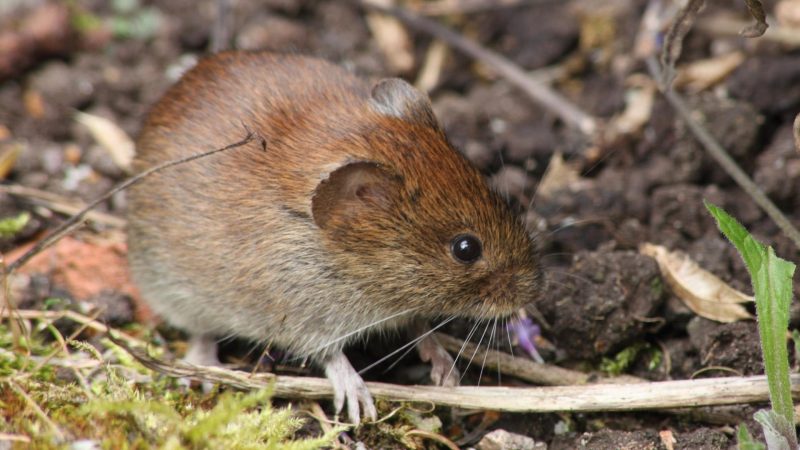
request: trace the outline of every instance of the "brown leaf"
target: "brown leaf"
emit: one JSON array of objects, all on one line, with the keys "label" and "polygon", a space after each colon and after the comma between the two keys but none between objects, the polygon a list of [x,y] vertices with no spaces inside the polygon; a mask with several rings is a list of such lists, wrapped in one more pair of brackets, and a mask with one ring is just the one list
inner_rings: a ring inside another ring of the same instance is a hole
[{"label": "brown leaf", "polygon": [[76,117],[77,121],[87,127],[94,138],[109,154],[116,165],[128,174],[131,170],[131,165],[135,150],[135,146],[131,138],[116,124],[110,120],[102,117],[81,112],[77,112]]},{"label": "brown leaf", "polygon": [[753,297],[732,288],[716,276],[700,267],[686,255],[681,252],[671,252],[662,246],[645,243],[639,248],[642,254],[653,257],[658,264],[663,277],[674,293],[694,312],[702,317],[720,322],[727,323],[745,319],[751,319],[754,317],[740,304],[754,301]]},{"label": "brown leaf", "polygon": [[745,37],[751,37],[749,38],[759,37],[763,35],[768,27],[763,6],[760,0],[744,0],[751,15],[756,21],[756,23],[747,27],[740,31],[740,34]]},{"label": "brown leaf", "polygon": [[581,178],[580,173],[577,168],[564,161],[562,154],[556,151],[553,155],[537,189],[537,194],[544,198],[547,198],[557,191],[567,189],[575,191],[581,189],[586,182]]}]

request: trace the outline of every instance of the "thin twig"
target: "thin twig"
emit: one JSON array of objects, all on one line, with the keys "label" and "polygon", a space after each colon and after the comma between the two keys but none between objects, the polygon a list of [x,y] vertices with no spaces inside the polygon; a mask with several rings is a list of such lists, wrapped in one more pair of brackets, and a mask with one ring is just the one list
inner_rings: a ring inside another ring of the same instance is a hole
[{"label": "thin twig", "polygon": [[[728,154],[715,138],[709,133],[707,129],[692,116],[692,112],[678,93],[671,89],[666,89],[663,93],[666,98],[697,139],[707,151],[734,180],[762,209],[794,243],[796,247],[800,249],[800,232],[738,165]],[[653,56],[646,59],[647,65],[652,77],[657,80],[661,76],[657,61]]]},{"label": "thin twig", "polygon": [[[11,195],[28,199],[34,203],[39,204],[51,210],[62,214],[71,215],[76,214],[86,208],[86,204],[79,200],[75,200],[56,194],[42,190],[19,185],[0,185],[0,193],[7,193]],[[97,211],[89,211],[86,215],[87,220],[95,223],[119,228],[123,228],[127,222],[124,219],[113,215]]]},{"label": "thin twig", "polygon": [[[472,387],[407,386],[373,382],[366,383],[373,396],[391,401],[412,402],[430,402],[441,406],[513,412],[575,412],[652,410],[765,402],[770,398],[765,376],[750,377],[735,377],[627,384],[599,384],[571,386],[519,388],[515,387]],[[272,374],[260,374],[252,376],[245,372],[230,370],[218,367],[199,367],[181,361],[167,362],[154,358],[140,350],[133,348],[109,335],[110,339],[127,351],[146,367],[163,374],[221,384],[244,390],[252,390],[272,386],[274,395],[281,398],[328,399],[333,397],[333,388],[326,378],[278,376]],[[800,398],[800,374],[791,377],[793,397]]]},{"label": "thin twig", "polygon": [[492,369],[500,368],[502,373],[508,375],[537,384],[549,386],[578,385],[590,383],[590,375],[577,371],[570,370],[548,364],[541,364],[522,357],[515,357],[506,353],[492,350],[477,349],[475,344],[471,342],[466,342],[448,335],[440,333],[435,333],[436,340],[447,350],[454,353],[462,352],[469,354],[477,351],[476,358],[485,359],[487,368]]},{"label": "thin twig", "polygon": [[429,34],[445,42],[465,54],[481,62],[527,94],[533,100],[554,113],[568,125],[576,128],[585,134],[591,136],[597,131],[598,124],[595,118],[581,110],[575,105],[549,87],[533,79],[522,69],[510,60],[491,50],[430,19],[418,15],[400,7],[386,7],[378,4],[373,0],[354,0],[363,7],[394,16],[416,30]]},{"label": "thin twig", "polygon": [[23,398],[26,403],[41,420],[47,425],[56,436],[59,441],[64,441],[65,436],[56,424],[47,415],[41,408],[29,395],[23,388],[13,381],[7,381],[7,383],[13,391]]},{"label": "thin twig", "polygon": [[[173,166],[185,163],[220,152],[242,146],[254,140],[256,136],[248,130],[245,139],[221,148],[195,154],[182,158],[165,162],[150,168],[128,179],[106,193],[96,200],[86,206],[83,210],[71,217],[50,234],[35,245],[19,258],[7,266],[7,273],[12,273],[34,256],[52,245],[80,225],[88,212],[117,193],[141,181],[154,173]],[[259,138],[263,148],[264,144],[263,138]]]},{"label": "thin twig", "polygon": [[[14,318],[24,320],[49,320],[53,321],[61,319],[66,319],[71,320],[97,332],[102,333],[109,333],[110,328],[104,324],[98,321],[74,311],[67,310],[63,311],[20,310],[9,311],[3,309],[0,313],[0,319],[7,318]],[[141,346],[146,346],[145,342],[126,333],[118,330],[113,330],[115,335],[132,345]],[[74,339],[76,335],[67,340]]]},{"label": "thin twig", "polygon": [[500,9],[506,9],[536,5],[559,3],[564,0],[438,0],[436,1],[414,3],[408,6],[416,13],[428,16],[435,16],[461,14],[468,14]]}]

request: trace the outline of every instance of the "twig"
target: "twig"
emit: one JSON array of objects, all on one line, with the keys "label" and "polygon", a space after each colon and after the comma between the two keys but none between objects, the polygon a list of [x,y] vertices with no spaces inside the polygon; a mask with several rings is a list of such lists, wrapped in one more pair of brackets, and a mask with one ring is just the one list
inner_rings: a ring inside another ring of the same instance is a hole
[{"label": "twig", "polygon": [[[83,210],[71,217],[50,234],[35,245],[19,258],[7,266],[6,273],[12,273],[38,253],[52,245],[81,224],[88,212],[117,193],[141,181],[154,173],[173,166],[185,163],[220,152],[239,147],[252,141],[257,137],[248,130],[246,137],[240,141],[221,148],[195,154],[182,158],[165,162],[150,168],[128,179],[106,193],[96,200],[86,206]],[[264,146],[263,138],[259,138]]]},{"label": "twig", "polygon": [[[102,333],[108,333],[111,329],[103,323],[71,310],[61,311],[20,310],[9,311],[4,309],[0,313],[0,318],[13,318],[27,320],[45,319],[55,321],[63,318],[71,320],[97,332]],[[146,346],[145,342],[126,333],[118,330],[113,330],[115,335],[132,345],[141,346]]]},{"label": "twig", "polygon": [[[796,247],[800,249],[800,233],[782,212],[778,208],[749,177],[728,154],[711,134],[692,115],[691,111],[679,94],[673,90],[667,89],[662,91],[665,97],[701,144],[706,150],[748,195],[753,199],[794,243]],[[661,75],[658,66],[658,62],[652,57],[645,59],[649,70],[653,79],[659,79]]]},{"label": "twig", "polygon": [[[741,20],[724,17],[710,17],[698,19],[695,28],[709,34],[728,36],[739,36],[742,29],[748,26],[748,22]],[[800,29],[775,24],[768,29],[759,39],[777,42],[789,46],[796,47],[800,46]]]},{"label": "twig", "polygon": [[531,78],[525,71],[508,59],[493,51],[428,18],[422,17],[405,9],[397,7],[385,7],[378,4],[373,0],[354,0],[364,8],[375,10],[396,17],[414,29],[431,35],[447,43],[456,49],[481,62],[527,94],[533,100],[554,113],[568,125],[576,128],[585,134],[591,136],[597,131],[598,125],[597,120],[580,109],[549,87]]},{"label": "twig", "polygon": [[[11,195],[28,199],[49,209],[62,214],[71,215],[79,213],[82,209],[86,208],[86,204],[78,200],[74,200],[60,195],[45,191],[20,185],[0,185],[0,193],[7,193]],[[124,219],[108,214],[96,211],[89,211],[86,215],[87,220],[100,224],[114,227],[123,228],[127,222]]]},{"label": "twig", "polygon": [[675,76],[675,65],[682,51],[682,46],[685,35],[689,32],[696,17],[700,10],[705,5],[705,0],[689,0],[679,12],[669,29],[664,39],[664,44],[662,49],[661,58],[662,69],[660,77],[655,80],[664,88],[669,88]]},{"label": "twig", "polygon": [[439,0],[433,1],[416,3],[408,6],[415,12],[424,15],[431,16],[435,16],[459,14],[468,14],[499,9],[521,7],[538,4],[558,3],[563,0]]},{"label": "twig", "polygon": [[798,114],[795,118],[793,124],[793,133],[795,145],[797,151],[800,152],[800,113],[798,113]]},{"label": "twig", "polygon": [[475,357],[479,360],[486,359],[486,369],[500,369],[502,373],[511,376],[540,385],[552,386],[575,385],[587,384],[590,379],[589,375],[581,372],[565,369],[557,366],[546,364],[540,364],[527,359],[512,356],[506,353],[492,350],[477,349],[475,344],[471,342],[466,342],[448,335],[440,333],[435,333],[435,337],[447,351],[456,353],[460,351],[464,354],[469,355],[475,353]]},{"label": "twig", "polygon": [[[473,387],[407,386],[373,382],[366,383],[373,396],[391,401],[428,402],[442,406],[513,412],[572,412],[658,410],[662,409],[766,402],[770,398],[765,376],[736,377],[629,384],[601,384],[570,386],[521,388],[515,387]],[[323,378],[282,376],[262,373],[252,377],[247,373],[216,367],[199,367],[179,361],[169,363],[152,357],[140,350],[135,349],[109,335],[110,339],[127,351],[146,367],[166,375],[224,384],[238,389],[251,390],[272,386],[275,396],[284,398],[320,399],[333,397],[333,390],[328,380]],[[792,394],[800,399],[800,375],[792,375]]]},{"label": "twig", "polygon": [[13,381],[6,381],[6,382],[14,392],[21,396],[26,403],[33,411],[51,430],[56,436],[59,441],[64,441],[65,437],[63,433],[58,427],[47,415],[41,408],[28,394],[28,393]]}]

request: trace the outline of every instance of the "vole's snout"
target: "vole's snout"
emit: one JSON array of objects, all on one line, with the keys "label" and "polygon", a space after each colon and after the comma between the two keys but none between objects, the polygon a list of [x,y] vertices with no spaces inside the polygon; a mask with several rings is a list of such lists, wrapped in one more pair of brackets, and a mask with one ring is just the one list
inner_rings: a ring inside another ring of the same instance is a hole
[{"label": "vole's snout", "polygon": [[515,313],[518,309],[535,300],[541,294],[541,274],[536,270],[517,270],[512,268],[497,271],[486,279],[480,290],[480,298],[483,299],[488,317],[509,316]]}]

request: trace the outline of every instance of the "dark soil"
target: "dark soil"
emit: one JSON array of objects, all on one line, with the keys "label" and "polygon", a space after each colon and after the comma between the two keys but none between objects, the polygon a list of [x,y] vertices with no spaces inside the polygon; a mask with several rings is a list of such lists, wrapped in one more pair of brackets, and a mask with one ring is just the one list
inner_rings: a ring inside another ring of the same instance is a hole
[{"label": "dark soil", "polygon": [[[665,285],[653,260],[638,253],[639,244],[650,242],[686,252],[700,265],[740,290],[750,291],[747,273],[736,252],[720,235],[703,205],[704,198],[726,209],[786,260],[800,261],[800,251],[708,155],[667,103],[657,95],[651,117],[642,130],[609,145],[595,147],[509,84],[455,51],[450,52],[437,85],[429,94],[452,143],[467,155],[512,202],[540,238],[549,287],[533,307],[545,316],[543,354],[551,362],[598,372],[601,361],[631,347],[642,348],[625,372],[653,380],[707,377],[763,373],[755,321],[721,324],[695,316]],[[151,0],[128,11],[115,10],[108,1],[78,0],[73,8],[53,8],[39,35],[24,34],[24,24],[43,2],[0,10],[1,39],[14,40],[13,52],[0,53],[0,150],[16,145],[23,151],[4,181],[91,202],[125,176],[74,117],[76,110],[106,117],[135,137],[150,105],[208,48],[217,11],[212,0]],[[607,120],[623,112],[630,75],[647,73],[633,55],[634,37],[647,1],[575,1],[490,9],[477,14],[453,16],[445,22],[531,71],[555,65],[563,69],[554,86],[587,112]],[[762,39],[753,41],[694,30],[688,36],[682,63],[705,59],[735,49],[744,52],[746,61],[711,89],[686,96],[711,133],[796,224],[800,222],[800,153],[794,146],[790,124],[800,109],[800,53]],[[234,1],[229,30],[233,47],[306,53],[331,59],[370,79],[397,75],[414,81],[432,39],[411,30],[416,60],[412,70],[397,74],[375,41],[362,10],[348,2],[299,0]],[[754,408],[740,407],[712,420],[683,415],[660,413],[528,415],[502,414],[487,430],[502,428],[547,442],[550,449],[665,449],[660,432],[671,431],[678,449],[735,449],[734,426],[751,420]],[[0,251],[15,249],[63,220],[22,198],[0,194],[0,219],[30,210],[34,218],[14,239],[0,239]],[[578,189],[564,189],[542,198],[535,191],[554,152],[559,152],[579,170],[585,181]],[[84,301],[106,305],[107,322],[120,326],[142,317],[124,294],[106,291]],[[368,378],[401,382],[426,382],[425,366],[411,355],[386,375],[376,371]],[[35,275],[21,300],[31,307],[50,297],[71,298],[72,293]],[[397,341],[353,349],[352,361],[363,366],[391,350]],[[437,410],[454,441],[476,424]],[[109,21],[133,24],[145,13],[157,19],[153,26],[114,30]],[[71,27],[59,14],[99,19],[100,26]],[[98,208],[124,218],[124,194]],[[704,10],[702,18],[725,13],[725,3]],[[800,326],[800,310],[795,307],[791,327]],[[235,345],[223,352],[246,357]],[[654,354],[660,353],[660,363],[651,368]]]}]

